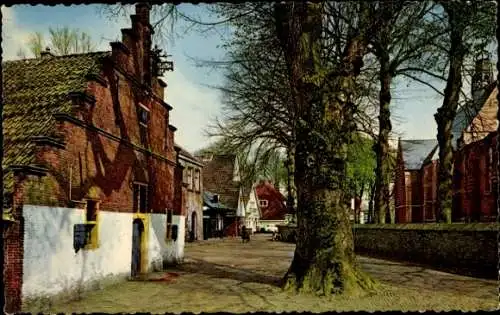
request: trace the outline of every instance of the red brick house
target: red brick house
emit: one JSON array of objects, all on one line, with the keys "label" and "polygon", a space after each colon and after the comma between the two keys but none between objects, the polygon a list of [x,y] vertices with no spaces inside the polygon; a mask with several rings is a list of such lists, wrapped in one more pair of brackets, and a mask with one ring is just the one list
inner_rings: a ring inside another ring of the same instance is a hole
[{"label": "red brick house", "polygon": [[286,206],[286,199],[270,181],[260,181],[255,187],[255,195],[257,199],[257,205],[260,215],[258,230],[263,229],[267,231],[277,231],[277,226],[285,223],[285,219],[288,213],[288,210]]},{"label": "red brick house", "polygon": [[[435,179],[432,178],[436,165],[437,140],[433,139],[411,140],[398,140],[398,149],[395,176],[394,194],[395,198],[395,223],[423,222],[425,218],[429,218],[432,214],[425,215],[425,213],[433,213],[434,209],[434,202],[436,197],[435,186],[429,186]],[[425,195],[428,200],[423,200]],[[427,181],[424,186],[424,179]]]},{"label": "red brick house", "polygon": [[131,16],[132,27],[121,30],[123,40],[111,43],[111,51],[59,56],[44,52],[40,58],[3,62],[4,124],[5,216],[11,218],[4,231],[6,312],[20,311],[22,302],[40,295],[49,295],[81,288],[104,277],[128,277],[163,267],[167,263],[182,262],[184,241],[184,213],[181,188],[182,172],[174,145],[175,128],[170,124],[169,113],[172,107],[163,100],[166,83],[159,78],[165,65],[151,45],[152,28],[149,21],[150,5],[136,4],[136,14]]},{"label": "red brick house", "polygon": [[[474,99],[468,106],[460,108],[452,125],[452,144],[454,152],[453,189],[453,199],[452,220],[456,222],[471,221],[495,221],[496,205],[496,186],[497,182],[495,165],[497,157],[496,144],[496,130],[498,123],[496,116],[498,108],[496,84],[493,79],[491,62],[487,59],[482,59],[477,61],[472,93]],[[437,140],[400,140],[398,151],[398,162],[395,175],[395,184],[396,222],[400,223],[413,222],[432,222],[436,220],[437,213],[438,167],[439,162]],[[422,163],[413,163],[417,161]]]}]

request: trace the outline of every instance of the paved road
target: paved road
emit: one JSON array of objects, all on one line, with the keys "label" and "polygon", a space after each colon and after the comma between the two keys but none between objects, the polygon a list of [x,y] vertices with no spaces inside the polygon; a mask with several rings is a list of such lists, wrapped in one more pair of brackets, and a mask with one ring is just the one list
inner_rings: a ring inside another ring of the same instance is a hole
[{"label": "paved road", "polygon": [[326,298],[308,295],[296,295],[285,292],[276,286],[286,271],[293,257],[294,245],[271,241],[269,235],[257,235],[248,243],[242,244],[239,239],[210,240],[187,244],[185,250],[186,256],[184,264],[170,270],[152,274],[144,281],[132,281],[120,283],[103,289],[85,293],[79,300],[71,302],[45,303],[26,308],[25,312],[74,313],[104,312],[109,313],[125,312],[129,313],[138,312],[162,313],[167,312],[232,312],[236,313],[258,311],[280,312],[285,311],[311,311],[315,312],[363,310],[367,311],[394,310],[410,311],[429,310],[492,310],[498,306],[496,281],[478,279],[445,273],[407,264],[363,257],[358,258],[364,270],[368,272],[382,284],[378,292],[357,296],[335,296]]},{"label": "paved road", "polygon": [[[270,241],[270,236],[265,234],[255,234],[250,243],[243,244],[236,239],[212,240],[196,243],[188,244],[186,248],[186,268],[202,269],[214,264],[220,269],[225,267],[229,270],[242,270],[241,274],[248,276],[252,275],[262,282],[267,283],[278,283],[292,260],[295,245],[291,244]],[[409,288],[431,290],[438,292],[446,292],[484,299],[490,299],[494,300],[498,298],[498,286],[497,281],[469,277],[447,273],[412,264],[384,260],[361,256],[358,256],[358,260],[364,270],[383,283]]]}]

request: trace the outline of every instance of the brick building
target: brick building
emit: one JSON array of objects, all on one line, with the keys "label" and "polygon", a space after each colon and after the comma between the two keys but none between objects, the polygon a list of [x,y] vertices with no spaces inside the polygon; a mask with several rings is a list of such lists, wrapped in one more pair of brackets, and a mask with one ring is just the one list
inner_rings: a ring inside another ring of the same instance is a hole
[{"label": "brick building", "polygon": [[179,176],[182,172],[174,146],[174,128],[169,122],[169,112],[173,108],[163,101],[166,84],[159,78],[166,65],[151,47],[152,28],[149,21],[150,6],[138,3],[135,14],[131,16],[132,27],[121,30],[123,40],[110,43],[111,51],[59,56],[44,52],[40,58],[3,62],[4,90],[4,166],[5,199],[4,216],[11,218],[4,231],[6,312],[20,311],[23,300],[79,289],[108,276],[124,278],[162,268],[166,264],[182,261],[184,241],[184,213]]},{"label": "brick building", "polygon": [[[398,143],[398,149],[395,173],[395,183],[394,187],[395,205],[395,223],[423,222],[425,217],[427,219],[434,213],[436,196],[434,173],[437,161],[437,140],[433,139],[411,140],[402,140],[400,139]],[[428,200],[423,200],[425,195]]]},{"label": "brick building", "polygon": [[244,223],[245,211],[245,202],[241,182],[238,161],[236,155],[223,155],[205,154],[198,157],[204,164],[202,175],[203,179],[204,197],[206,200],[203,205],[207,207],[205,223],[210,227],[210,235],[214,235],[221,232],[227,236],[237,236],[241,227]]},{"label": "brick building", "polygon": [[[496,203],[496,170],[494,166],[497,158],[496,145],[496,130],[498,123],[496,117],[498,108],[496,82],[493,82],[492,63],[487,59],[481,59],[477,61],[472,90],[473,99],[470,104],[459,109],[452,125],[452,144],[454,152],[452,220],[456,222],[483,221],[495,221]],[[432,222],[436,220],[437,215],[439,148],[436,139],[428,140],[400,140],[398,147],[398,159],[395,176],[396,185],[395,189],[396,223],[417,222]]]},{"label": "brick building", "polygon": [[186,217],[186,234],[185,236],[187,241],[203,240],[203,186],[202,173],[203,165],[201,161],[179,145],[175,145],[178,151],[179,161],[183,168],[183,205],[185,209]]},{"label": "brick building", "polygon": [[278,231],[277,226],[285,224],[285,219],[288,213],[288,210],[285,203],[286,199],[281,193],[270,181],[265,180],[259,182],[255,187],[255,195],[257,199],[257,205],[260,215],[257,228],[258,232],[263,229],[266,231]]}]

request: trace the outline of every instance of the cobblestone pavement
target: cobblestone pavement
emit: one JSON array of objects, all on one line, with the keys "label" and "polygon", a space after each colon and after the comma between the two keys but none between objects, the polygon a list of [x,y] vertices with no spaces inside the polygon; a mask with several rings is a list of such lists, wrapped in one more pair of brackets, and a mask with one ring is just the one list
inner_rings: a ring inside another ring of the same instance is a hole
[{"label": "cobblestone pavement", "polygon": [[[270,236],[265,234],[256,234],[250,243],[241,244],[237,239],[211,240],[206,243],[201,242],[192,244],[187,244],[186,253],[188,265],[196,266],[209,263],[222,265],[249,271],[266,273],[273,282],[278,282],[290,264],[295,246],[291,244],[270,241]],[[438,292],[447,292],[485,299],[498,299],[498,281],[463,276],[434,270],[418,265],[391,261],[362,256],[358,256],[358,260],[364,270],[383,283],[410,288],[429,290],[434,290]]]},{"label": "cobblestone pavement", "polygon": [[164,272],[151,274],[148,281],[130,281],[85,294],[81,299],[71,302],[62,302],[24,310],[31,312],[105,312],[109,313],[124,312],[150,312],[154,313],[173,312],[202,312],[307,311],[318,312],[329,311],[364,310],[368,311],[383,310],[400,310],[407,311],[430,310],[464,310],[495,309],[498,304],[497,281],[479,279],[440,272],[413,265],[365,257],[357,257],[363,269],[379,281],[380,285],[379,291],[361,296],[336,296],[327,298],[307,295],[297,295],[282,291],[278,285],[293,257],[294,245],[270,240],[270,235],[255,235],[249,243],[242,243],[240,239],[209,240],[186,244],[184,264]]}]

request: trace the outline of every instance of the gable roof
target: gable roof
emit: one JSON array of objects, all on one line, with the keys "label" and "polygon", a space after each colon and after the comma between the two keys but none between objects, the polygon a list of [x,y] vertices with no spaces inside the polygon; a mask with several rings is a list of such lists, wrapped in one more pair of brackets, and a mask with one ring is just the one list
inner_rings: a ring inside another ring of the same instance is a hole
[{"label": "gable roof", "polygon": [[473,101],[467,106],[463,106],[458,109],[454,120],[452,125],[451,132],[453,136],[452,141],[452,145],[453,149],[457,149],[458,145],[458,141],[462,135],[463,131],[470,126],[474,119],[479,113],[485,104],[488,98],[493,91],[496,87],[497,82],[495,80],[483,89],[477,92],[478,93]]},{"label": "gable roof", "polygon": [[258,200],[268,200],[268,207],[261,207],[258,201],[257,204],[261,214],[261,220],[284,220],[287,213],[287,209],[285,203],[285,198],[270,182],[266,181],[261,181],[255,188],[256,196]]},{"label": "gable roof", "polygon": [[438,145],[438,141],[435,139],[423,139],[419,140],[400,140],[403,156],[404,166],[406,170],[418,170],[423,166],[424,162],[433,156]]},{"label": "gable roof", "polygon": [[[94,52],[96,53],[77,54],[8,61],[2,63],[4,101],[4,158],[2,167],[5,168],[11,165],[33,165],[35,144],[31,141],[33,136],[39,136],[58,137],[55,133],[55,120],[52,114],[59,113],[71,113],[72,104],[67,95],[71,92],[83,92],[87,89],[88,76],[100,73],[101,59],[111,52]],[[4,178],[5,191],[12,189],[12,174],[7,171]]]},{"label": "gable roof", "polygon": [[203,176],[203,187],[208,191],[218,194],[221,202],[232,209],[237,209],[240,192],[240,183],[233,181],[233,177],[236,160],[236,155],[228,154],[230,155],[214,155],[212,159],[205,164],[202,172]]}]

